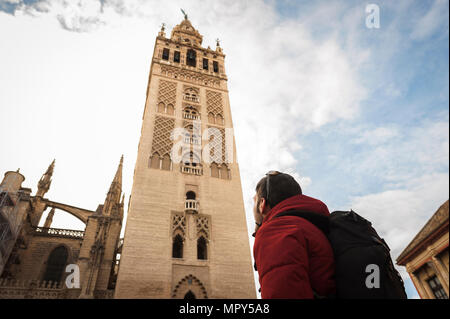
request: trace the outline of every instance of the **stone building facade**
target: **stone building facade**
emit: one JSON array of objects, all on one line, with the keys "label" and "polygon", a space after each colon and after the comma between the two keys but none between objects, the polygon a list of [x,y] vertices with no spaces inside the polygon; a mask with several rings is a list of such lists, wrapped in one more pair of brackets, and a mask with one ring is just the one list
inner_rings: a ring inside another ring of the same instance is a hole
[{"label": "stone building facade", "polygon": [[[21,186],[25,178],[20,172],[6,172],[0,187],[0,298],[112,298],[117,276],[117,262],[116,257],[120,252],[120,232],[122,227],[123,211],[122,180],[122,159],[103,205],[99,205],[96,212],[52,201],[44,197],[50,188],[55,162],[51,164],[39,182],[36,194],[32,195],[32,190]],[[86,224],[85,231],[51,228],[55,208],[73,215]],[[65,277],[75,274],[74,270],[67,271],[67,265],[76,265],[80,275],[78,286],[67,286]],[[38,227],[44,211],[51,208],[42,227]]]},{"label": "stone building facade", "polygon": [[224,64],[225,56],[218,40],[215,50],[202,47],[202,36],[186,18],[172,30],[171,37],[166,37],[164,25],[156,39],[150,71],[138,153],[135,168],[115,297],[120,298],[256,298],[256,294],[245,215],[239,169],[236,159],[235,142],[232,132],[233,127]]},{"label": "stone building facade", "polygon": [[411,242],[397,258],[397,265],[405,266],[419,294],[422,299],[448,299],[449,293],[449,201],[446,201],[432,216]]}]

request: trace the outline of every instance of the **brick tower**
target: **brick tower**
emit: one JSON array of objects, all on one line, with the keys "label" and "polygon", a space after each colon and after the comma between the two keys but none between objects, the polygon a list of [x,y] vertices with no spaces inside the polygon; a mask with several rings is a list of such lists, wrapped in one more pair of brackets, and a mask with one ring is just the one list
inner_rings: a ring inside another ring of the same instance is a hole
[{"label": "brick tower", "polygon": [[218,40],[215,50],[202,47],[202,37],[185,15],[184,20],[172,30],[170,38],[166,38],[164,24],[156,39],[150,72],[140,140],[130,200],[124,241],[115,294],[115,298],[256,298],[255,288],[239,170],[236,160],[235,144],[224,63],[224,56]]}]

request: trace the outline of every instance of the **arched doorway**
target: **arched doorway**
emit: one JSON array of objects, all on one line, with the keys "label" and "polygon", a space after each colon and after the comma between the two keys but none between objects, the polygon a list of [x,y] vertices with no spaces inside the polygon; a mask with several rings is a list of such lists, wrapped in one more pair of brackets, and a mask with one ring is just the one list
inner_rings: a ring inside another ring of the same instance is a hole
[{"label": "arched doorway", "polygon": [[178,282],[175,286],[172,293],[172,298],[179,299],[207,299],[208,297],[206,289],[202,282],[197,278],[191,274],[185,277]]},{"label": "arched doorway", "polygon": [[190,290],[185,294],[184,299],[196,299],[196,297],[194,293]]}]

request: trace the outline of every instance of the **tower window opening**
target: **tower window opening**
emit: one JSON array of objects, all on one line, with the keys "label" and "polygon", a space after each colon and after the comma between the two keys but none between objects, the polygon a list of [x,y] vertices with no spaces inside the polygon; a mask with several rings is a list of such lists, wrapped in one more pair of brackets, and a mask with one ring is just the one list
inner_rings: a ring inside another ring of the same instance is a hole
[{"label": "tower window opening", "polygon": [[175,51],[174,53],[174,57],[173,60],[175,63],[179,63],[180,61],[180,53],[179,51]]},{"label": "tower window opening", "polygon": [[179,233],[173,239],[172,253],[172,257],[175,258],[183,258],[183,240]]},{"label": "tower window opening", "polygon": [[206,260],[207,258],[207,244],[206,240],[202,235],[197,241],[197,259],[202,260]]},{"label": "tower window opening", "polygon": [[165,60],[169,60],[169,52],[170,52],[168,48],[164,48],[163,50],[162,59]]},{"label": "tower window opening", "polygon": [[189,200],[194,200],[196,199],[196,195],[195,192],[191,191],[188,191],[186,194],[186,199]]},{"label": "tower window opening", "polygon": [[199,118],[199,114],[196,109],[192,106],[187,106],[184,110],[184,118],[187,119],[191,119],[195,120]]},{"label": "tower window opening", "polygon": [[219,71],[219,65],[217,61],[213,61],[213,71],[216,73],[220,72]]},{"label": "tower window opening", "polygon": [[186,64],[189,66],[191,66],[195,67],[196,65],[196,51],[192,49],[189,49],[187,52]]},{"label": "tower window opening", "polygon": [[203,59],[203,68],[204,70],[208,70],[208,59],[204,58]]}]

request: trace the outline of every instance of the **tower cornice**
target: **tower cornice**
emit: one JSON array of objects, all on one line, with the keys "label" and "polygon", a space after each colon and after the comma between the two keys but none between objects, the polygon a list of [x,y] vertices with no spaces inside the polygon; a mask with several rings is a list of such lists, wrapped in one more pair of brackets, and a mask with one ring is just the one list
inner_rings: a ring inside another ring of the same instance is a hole
[{"label": "tower cornice", "polygon": [[156,38],[158,40],[164,41],[169,43],[172,44],[178,45],[194,49],[208,53],[214,55],[220,56],[223,58],[227,57],[225,56],[227,55],[222,52],[221,52],[214,50],[209,47],[205,48],[201,46],[196,46],[188,43],[184,43],[177,40],[175,40],[158,35]]}]

